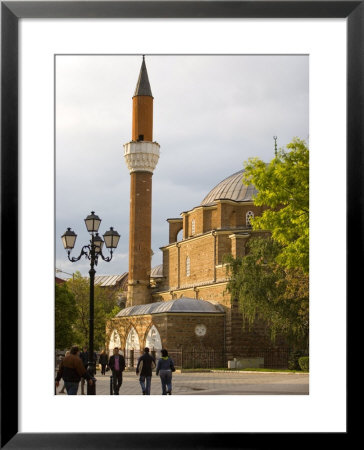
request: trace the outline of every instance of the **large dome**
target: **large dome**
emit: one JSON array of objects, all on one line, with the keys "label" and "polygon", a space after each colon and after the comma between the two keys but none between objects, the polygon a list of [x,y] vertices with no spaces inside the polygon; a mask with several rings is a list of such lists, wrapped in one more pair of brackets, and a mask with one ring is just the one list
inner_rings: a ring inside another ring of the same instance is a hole
[{"label": "large dome", "polygon": [[201,205],[207,205],[213,203],[217,200],[227,199],[235,201],[244,202],[253,201],[253,196],[257,194],[257,191],[253,185],[245,186],[242,181],[242,177],[244,170],[241,170],[226,178],[213,188],[206,196],[201,203]]}]

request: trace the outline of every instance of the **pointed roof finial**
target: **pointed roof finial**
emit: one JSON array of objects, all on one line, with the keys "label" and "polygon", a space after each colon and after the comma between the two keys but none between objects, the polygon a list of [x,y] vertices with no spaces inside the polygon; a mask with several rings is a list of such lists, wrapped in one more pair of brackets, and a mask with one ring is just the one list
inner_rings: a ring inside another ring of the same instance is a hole
[{"label": "pointed roof finial", "polygon": [[277,157],[277,136],[273,136],[273,138],[275,141],[275,157]]},{"label": "pointed roof finial", "polygon": [[134,96],[152,96],[151,88],[150,87],[148,75],[145,62],[145,55],[142,55],[143,57],[142,63],[138,80],[135,91]]}]

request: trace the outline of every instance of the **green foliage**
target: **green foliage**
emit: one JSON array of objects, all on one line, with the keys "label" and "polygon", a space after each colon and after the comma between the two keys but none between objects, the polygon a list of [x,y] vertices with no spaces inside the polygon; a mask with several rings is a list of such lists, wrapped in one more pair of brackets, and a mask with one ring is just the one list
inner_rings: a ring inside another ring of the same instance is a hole
[{"label": "green foliage", "polygon": [[[69,289],[74,294],[76,305],[76,318],[74,328],[77,343],[81,346],[88,346],[89,340],[89,314],[90,292],[90,282],[89,278],[85,278],[78,272],[76,272],[73,279],[67,282]],[[106,321],[114,315],[121,309],[117,307],[117,296],[115,292],[107,288],[103,288],[99,286],[94,286],[94,349],[104,348],[105,344],[105,333]]]},{"label": "green foliage", "polygon": [[299,363],[299,365],[302,371],[309,371],[309,357],[307,356],[303,356],[305,357],[300,357],[298,361]]},{"label": "green foliage", "polygon": [[287,147],[288,151],[279,150],[276,157],[268,164],[257,158],[251,158],[245,164],[245,170],[242,181],[246,184],[253,184],[259,192],[253,202],[259,206],[264,206],[268,207],[261,216],[252,219],[253,230],[270,230],[274,241],[281,245],[281,251],[276,258],[277,262],[289,268],[300,268],[307,274],[309,270],[309,151],[304,141],[296,138]]},{"label": "green foliage", "polygon": [[248,244],[248,253],[245,257],[235,259],[231,257],[227,258],[230,280],[226,288],[231,295],[232,300],[237,299],[243,316],[243,328],[246,322],[251,326],[258,319],[264,320],[270,328],[272,341],[276,338],[277,334],[285,335],[292,345],[302,345],[306,348],[308,340],[308,296],[308,276],[300,269],[290,269],[276,263],[276,257],[281,253],[282,246],[271,238],[258,237],[250,240]]},{"label": "green foliage", "polygon": [[74,344],[75,335],[73,327],[76,317],[76,304],[74,295],[69,291],[66,283],[55,285],[55,347],[62,350],[70,347]]},{"label": "green foliage", "polygon": [[119,299],[117,300],[118,304],[112,308],[111,312],[110,312],[106,314],[106,319],[108,320],[113,318],[120,312],[121,308],[119,306]]},{"label": "green foliage", "polygon": [[296,350],[289,355],[288,364],[288,368],[292,370],[301,370],[300,364],[299,363],[299,359],[305,355],[305,352],[301,350]]}]

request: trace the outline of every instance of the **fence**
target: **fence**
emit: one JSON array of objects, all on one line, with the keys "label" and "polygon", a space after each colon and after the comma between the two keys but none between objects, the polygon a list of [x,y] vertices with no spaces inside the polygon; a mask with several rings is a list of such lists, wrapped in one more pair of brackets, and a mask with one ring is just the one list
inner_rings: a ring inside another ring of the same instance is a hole
[{"label": "fence", "polygon": [[[206,369],[219,368],[227,368],[227,361],[225,353],[223,350],[206,350],[196,349],[186,350],[180,350],[168,351],[175,363],[176,367],[193,369],[196,368]],[[240,358],[262,358],[264,363],[263,367],[273,369],[287,369],[291,350],[287,348],[269,348],[265,349],[253,350],[253,349],[242,352]]]},{"label": "fence", "polygon": [[287,369],[288,365],[289,357],[291,352],[289,349],[282,348],[278,349],[269,349],[262,352],[262,357],[264,357],[264,367],[266,368]]},{"label": "fence", "polygon": [[221,368],[226,367],[225,356],[225,352],[222,350],[207,350],[193,349],[191,350],[183,350],[178,354],[176,354],[178,363],[175,364],[183,368],[187,368],[191,369],[199,368],[204,369]]},{"label": "fence", "polygon": [[263,368],[278,369],[286,369],[288,368],[291,351],[289,348],[267,348],[265,349],[249,349],[245,350],[241,356],[241,358],[262,358],[264,362]]},{"label": "fence", "polygon": [[133,350],[125,350],[121,352],[123,353],[127,369],[128,368],[132,368],[136,367],[138,359],[143,353],[143,351],[137,350],[131,349]]},{"label": "fence", "polygon": [[[202,369],[227,368],[228,364],[224,350],[218,349],[193,349],[182,349],[168,350],[168,354],[173,360],[176,368],[188,369]],[[267,348],[263,349],[244,349],[236,359],[242,359],[261,358],[264,362],[262,368],[279,369],[287,369],[289,365],[289,361],[292,350],[288,348]],[[138,358],[142,355],[143,351],[139,350],[123,350],[122,352],[124,355],[127,368],[136,368]],[[161,356],[160,350],[151,350],[151,354],[157,361]]]},{"label": "fence", "polygon": [[[208,368],[225,367],[225,356],[223,350],[206,350],[194,349],[190,350],[180,349],[175,350],[168,350],[168,354],[172,359],[176,368]],[[124,353],[127,368],[132,368],[136,367],[138,359],[142,353],[140,350],[126,350]],[[151,354],[157,361],[161,356],[160,350],[153,351],[152,349]]]}]

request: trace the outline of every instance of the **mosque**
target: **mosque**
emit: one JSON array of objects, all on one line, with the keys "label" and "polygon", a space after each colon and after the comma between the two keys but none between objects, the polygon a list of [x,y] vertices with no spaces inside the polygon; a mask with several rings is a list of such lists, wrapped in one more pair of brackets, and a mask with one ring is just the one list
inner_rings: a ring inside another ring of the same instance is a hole
[{"label": "mosque", "polygon": [[[153,98],[144,57],[132,102],[132,140],[124,145],[124,157],[130,173],[130,213],[128,286],[126,306],[106,325],[106,344],[110,351],[115,345],[122,349],[130,366],[146,346],[158,354],[162,348],[167,348],[178,366],[209,364],[203,357],[212,359],[214,367],[226,367],[238,359],[263,367],[272,366],[272,354],[277,361],[277,354],[286,350],[285,344],[279,340],[272,344],[267,326],[263,323],[256,323],[252,329],[242,327],[243,322],[236,300],[232,300],[227,290],[228,276],[223,256],[230,254],[234,257],[245,255],[248,241],[254,236],[268,234],[254,231],[251,226],[251,219],[263,212],[264,207],[255,206],[253,200],[256,188],[242,184],[242,169],[218,183],[199,204],[184,212],[177,218],[168,218],[169,230],[168,243],[161,248],[163,255],[163,264],[151,269],[151,233],[152,177],[160,155],[158,142],[153,141]],[[282,360],[278,365],[285,366]]]}]

